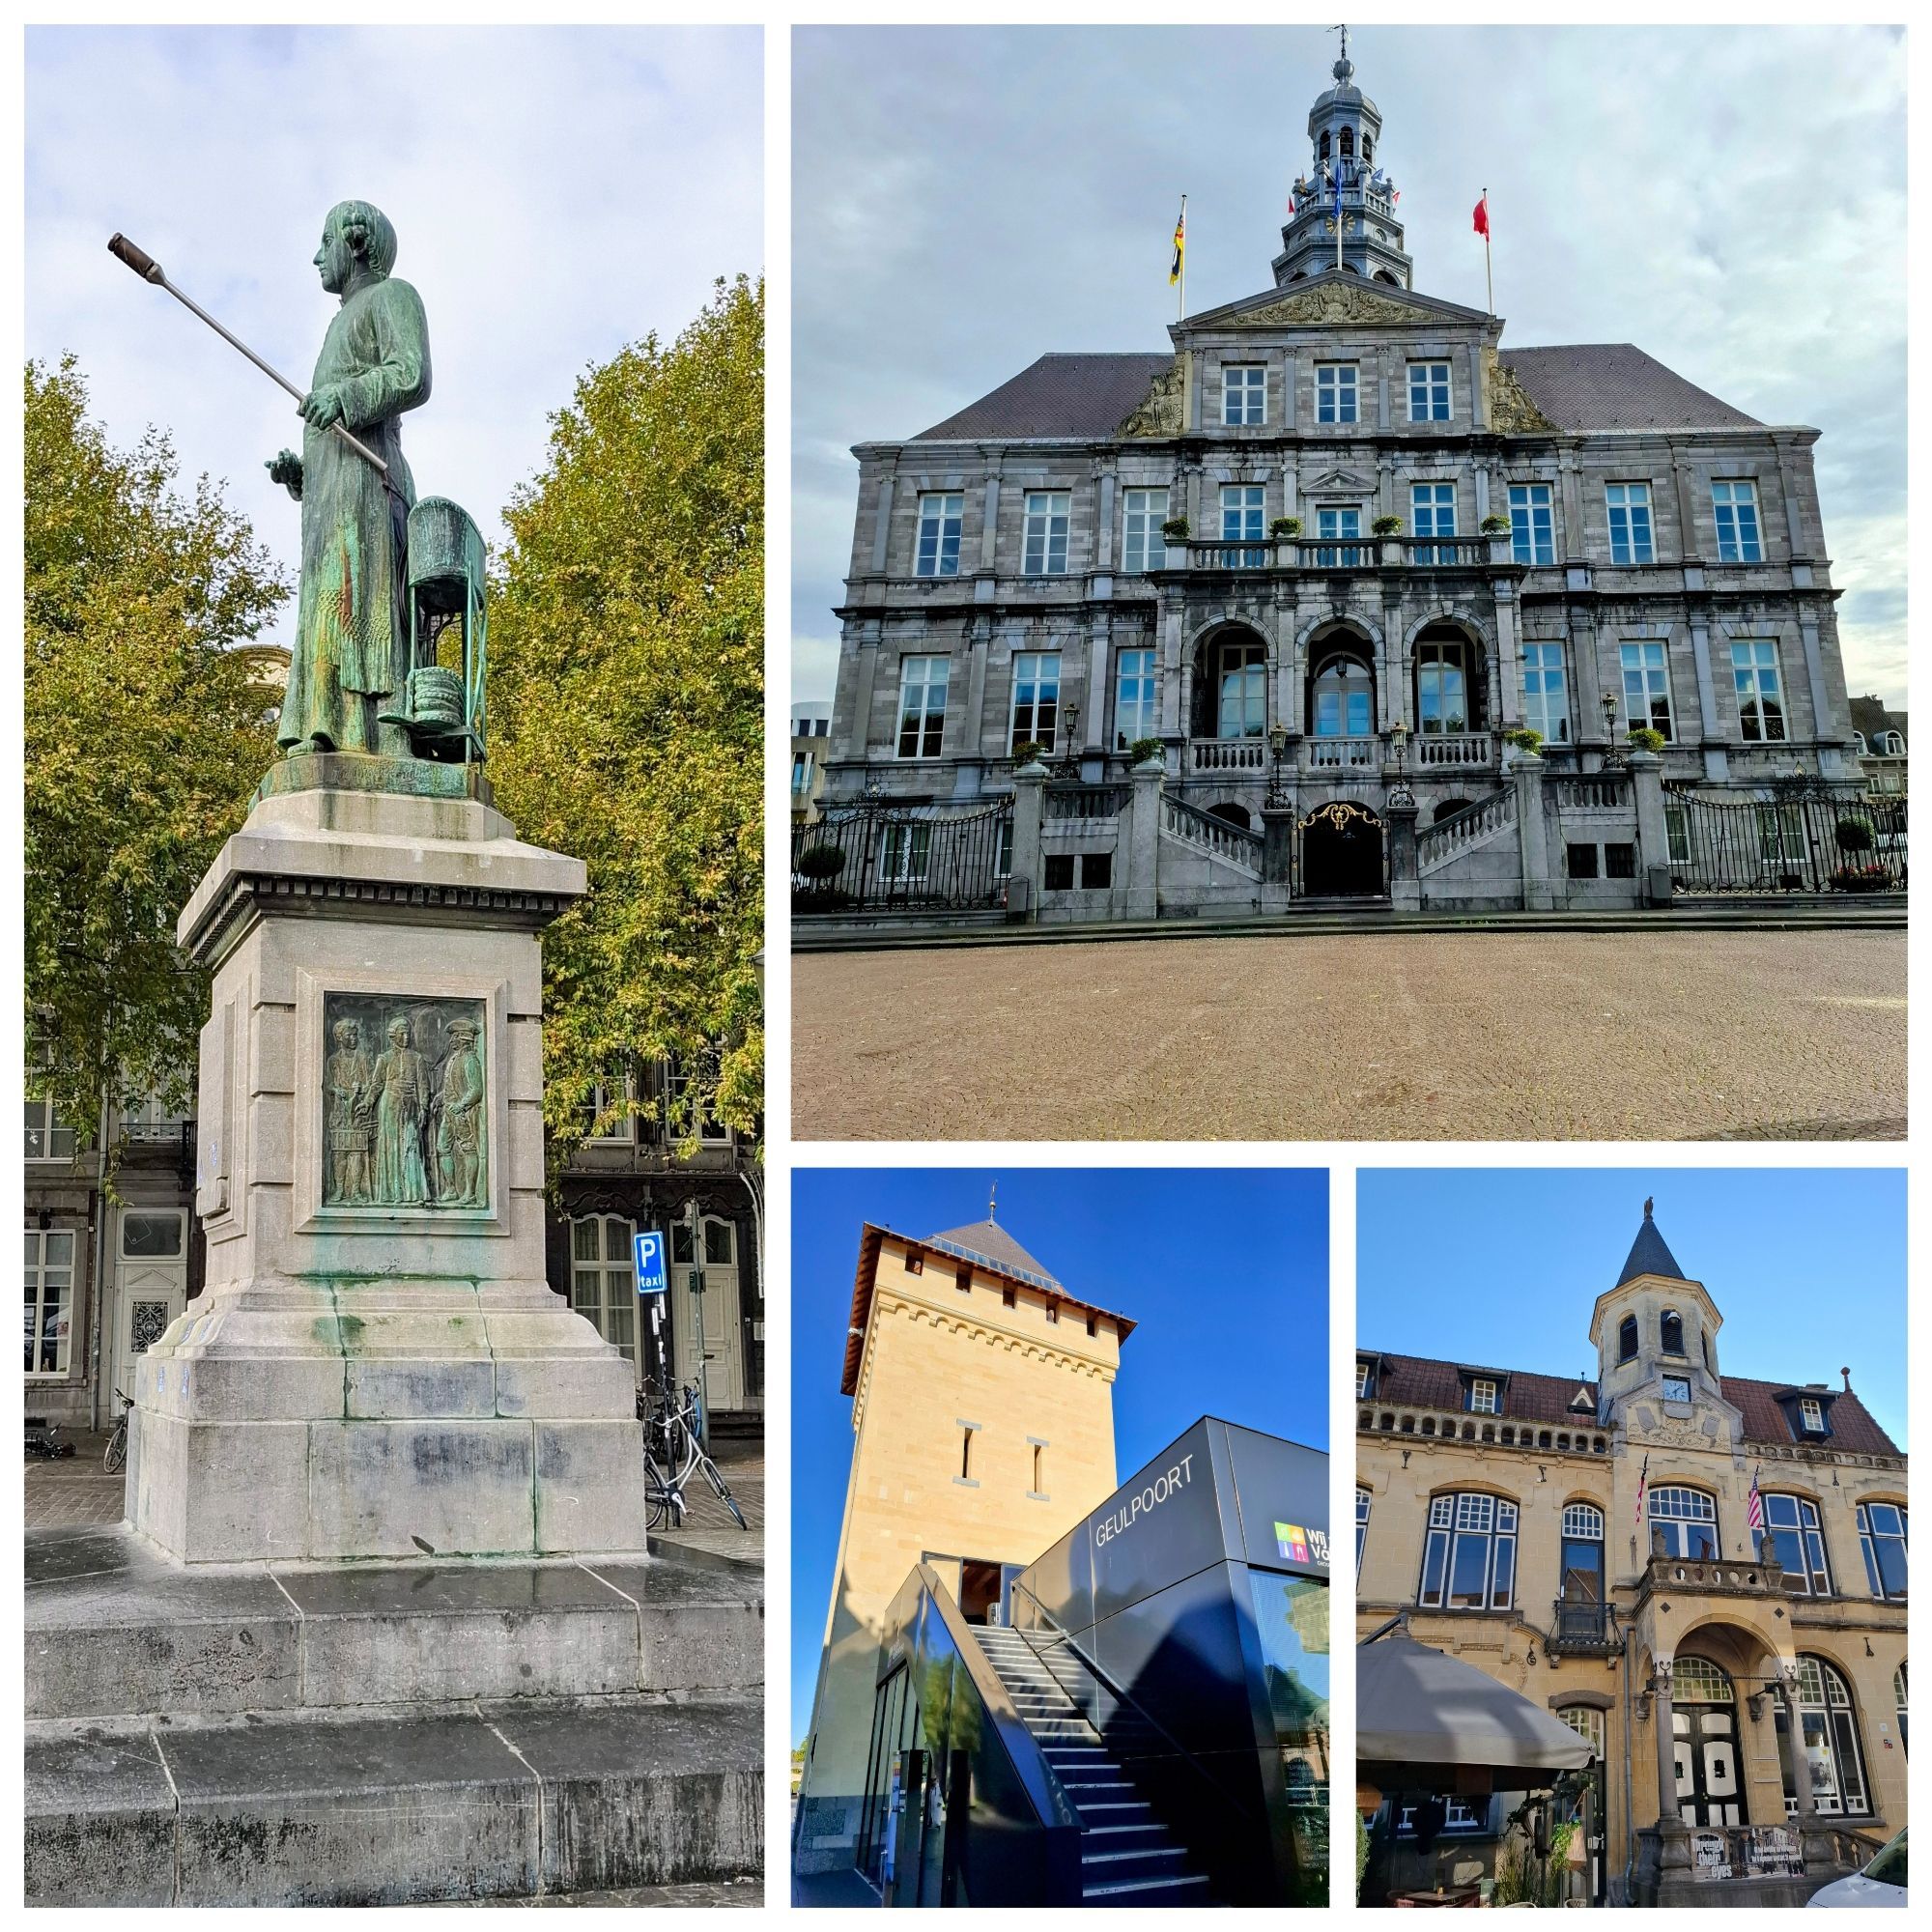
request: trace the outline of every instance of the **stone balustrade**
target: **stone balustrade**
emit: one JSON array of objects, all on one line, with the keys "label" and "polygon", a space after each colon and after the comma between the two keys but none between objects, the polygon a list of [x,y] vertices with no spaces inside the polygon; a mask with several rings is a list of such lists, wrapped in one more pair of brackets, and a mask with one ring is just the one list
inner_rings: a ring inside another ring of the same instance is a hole
[{"label": "stone balustrade", "polygon": [[1371,1399],[1358,1406],[1357,1433],[1407,1435],[1519,1448],[1547,1454],[1565,1453],[1605,1456],[1611,1451],[1611,1437],[1594,1425],[1594,1418],[1567,1426],[1492,1416],[1378,1404]]}]

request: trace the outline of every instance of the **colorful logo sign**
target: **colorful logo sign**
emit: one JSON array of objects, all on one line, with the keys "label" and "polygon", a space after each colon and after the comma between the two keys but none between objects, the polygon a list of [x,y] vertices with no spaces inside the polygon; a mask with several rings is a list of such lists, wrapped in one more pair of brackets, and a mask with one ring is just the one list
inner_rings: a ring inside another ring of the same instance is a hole
[{"label": "colorful logo sign", "polygon": [[1303,1526],[1277,1520],[1274,1524],[1279,1553],[1285,1560],[1307,1564],[1312,1560],[1308,1531]]}]

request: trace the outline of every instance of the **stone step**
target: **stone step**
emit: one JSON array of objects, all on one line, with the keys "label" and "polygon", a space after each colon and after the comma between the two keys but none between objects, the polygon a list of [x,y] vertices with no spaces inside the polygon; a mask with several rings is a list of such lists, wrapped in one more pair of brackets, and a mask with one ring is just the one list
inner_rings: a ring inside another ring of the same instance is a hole
[{"label": "stone step", "polygon": [[1105,1882],[1083,1885],[1083,1904],[1090,1906],[1173,1906],[1199,1905],[1210,1902],[1210,1893],[1206,1877],[1177,1875],[1146,1877],[1118,1882]]},{"label": "stone step", "polygon": [[166,1562],[122,1529],[30,1530],[26,1540],[26,1716],[43,1719],[143,1716],[182,1719],[527,1696],[738,1692],[763,1683],[763,1583],[758,1572],[653,1559],[339,1566],[247,1565],[184,1569]]},{"label": "stone step", "polygon": [[400,1718],[285,1716],[261,1721],[134,1724],[32,1723],[27,1727],[25,1891],[29,1905],[311,1906],[397,1904],[599,1890],[757,1873],[763,1861],[762,1706],[758,1700],[677,1704],[624,1698],[445,1707]]}]

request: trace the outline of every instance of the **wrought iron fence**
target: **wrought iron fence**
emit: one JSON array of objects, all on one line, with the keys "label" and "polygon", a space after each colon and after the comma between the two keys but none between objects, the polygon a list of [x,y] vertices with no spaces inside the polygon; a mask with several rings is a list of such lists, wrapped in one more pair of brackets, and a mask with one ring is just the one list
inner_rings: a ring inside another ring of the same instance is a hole
[{"label": "wrought iron fence", "polygon": [[1679,891],[1716,894],[1844,893],[1905,892],[1909,866],[1905,801],[1878,802],[1854,792],[1796,783],[1770,786],[1762,797],[1716,798],[1678,788],[1665,791],[1665,818],[1673,881]]},{"label": "wrought iron fence", "polygon": [[852,805],[832,807],[817,822],[793,829],[791,877],[794,912],[805,915],[858,911],[994,908],[1003,904],[1011,854],[1012,802],[1009,799],[958,812],[867,797]]}]

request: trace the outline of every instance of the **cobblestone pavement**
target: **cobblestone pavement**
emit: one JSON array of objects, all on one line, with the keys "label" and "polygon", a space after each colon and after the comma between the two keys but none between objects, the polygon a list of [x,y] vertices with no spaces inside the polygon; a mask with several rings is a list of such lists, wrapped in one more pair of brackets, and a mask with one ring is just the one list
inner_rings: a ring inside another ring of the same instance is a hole
[{"label": "cobblestone pavement", "polygon": [[1906,1113],[1906,933],[1751,931],[1634,933],[1356,934],[1115,942],[794,956],[793,1121],[798,1139],[1002,1139],[1268,1140],[1903,1138]]},{"label": "cobblestone pavement", "polygon": [[731,1881],[681,1884],[587,1892],[458,1902],[487,1907],[607,1907],[651,1908],[691,1906],[739,1908],[761,1906],[765,1895],[762,1881],[750,1878]]},{"label": "cobblestone pavement", "polygon": [[749,1529],[741,1531],[698,1473],[684,1487],[689,1511],[680,1529],[651,1532],[654,1540],[763,1565],[765,1471],[762,1442],[715,1441],[714,1458],[744,1516]]},{"label": "cobblestone pavement", "polygon": [[125,1515],[125,1474],[107,1476],[101,1466],[108,1435],[70,1435],[77,1447],[74,1457],[50,1463],[29,1458],[25,1464],[24,1528],[120,1523]]}]

